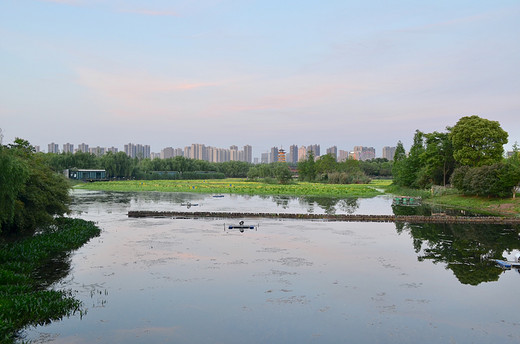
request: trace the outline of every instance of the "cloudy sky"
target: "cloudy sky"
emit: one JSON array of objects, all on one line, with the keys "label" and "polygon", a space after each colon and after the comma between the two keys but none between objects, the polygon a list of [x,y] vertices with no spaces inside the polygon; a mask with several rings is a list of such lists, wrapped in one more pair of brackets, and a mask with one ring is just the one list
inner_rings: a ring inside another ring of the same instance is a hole
[{"label": "cloudy sky", "polygon": [[19,136],[46,150],[48,142],[67,143],[122,147],[127,142],[149,144],[155,153],[168,146],[183,147],[195,142],[217,147],[252,145],[254,157],[274,146],[321,144],[322,151],[335,144],[339,149],[351,150],[354,145],[374,146],[379,157],[383,146],[394,146],[400,139],[408,150],[416,129],[426,132],[442,131],[463,116],[476,115],[499,122],[509,134],[508,148],[520,138],[520,2],[516,0],[355,1],[187,0],[0,0],[0,126],[6,144]]}]

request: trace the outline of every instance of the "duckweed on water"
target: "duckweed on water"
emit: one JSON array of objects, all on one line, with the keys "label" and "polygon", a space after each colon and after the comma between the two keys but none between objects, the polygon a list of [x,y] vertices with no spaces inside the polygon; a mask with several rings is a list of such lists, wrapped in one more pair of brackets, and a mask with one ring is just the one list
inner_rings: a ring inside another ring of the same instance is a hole
[{"label": "duckweed on water", "polygon": [[80,247],[92,238],[100,234],[100,230],[94,223],[78,219],[62,218],[57,220],[57,225],[37,235],[12,243],[0,245],[0,342],[13,342],[17,333],[27,326],[45,324],[79,312],[83,314],[80,302],[74,298],[70,291],[45,290],[42,281],[35,278],[38,270],[57,257],[66,257],[65,254]]}]

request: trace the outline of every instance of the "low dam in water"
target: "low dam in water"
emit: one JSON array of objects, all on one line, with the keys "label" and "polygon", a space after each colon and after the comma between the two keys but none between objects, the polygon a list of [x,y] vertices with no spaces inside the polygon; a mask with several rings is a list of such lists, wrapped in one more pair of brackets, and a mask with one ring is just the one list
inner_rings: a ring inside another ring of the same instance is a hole
[{"label": "low dam in water", "polygon": [[284,213],[262,213],[208,212],[190,212],[168,211],[129,211],[127,216],[132,218],[153,217],[192,218],[267,218],[290,219],[317,220],[355,222],[397,222],[420,223],[468,223],[491,224],[504,224],[509,225],[520,224],[520,218],[495,217],[475,216],[471,217],[467,216],[458,216],[436,215],[431,216],[409,215],[365,215],[333,214],[306,214]]}]

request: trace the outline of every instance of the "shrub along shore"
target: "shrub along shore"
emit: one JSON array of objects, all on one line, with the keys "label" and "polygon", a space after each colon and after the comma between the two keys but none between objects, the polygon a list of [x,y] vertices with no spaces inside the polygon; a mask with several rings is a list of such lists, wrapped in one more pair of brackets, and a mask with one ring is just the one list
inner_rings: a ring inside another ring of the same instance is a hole
[{"label": "shrub along shore", "polygon": [[[56,224],[47,228],[38,234],[8,243],[0,243],[0,343],[13,343],[17,333],[27,326],[41,325],[77,313],[83,314],[84,311],[80,302],[76,300],[70,291],[47,290],[47,287],[56,281],[45,276],[38,277],[41,269],[59,259],[66,261],[68,253],[80,247],[94,237],[100,235],[100,229],[91,222],[79,219],[59,218]],[[55,279],[62,277],[58,274]]]}]

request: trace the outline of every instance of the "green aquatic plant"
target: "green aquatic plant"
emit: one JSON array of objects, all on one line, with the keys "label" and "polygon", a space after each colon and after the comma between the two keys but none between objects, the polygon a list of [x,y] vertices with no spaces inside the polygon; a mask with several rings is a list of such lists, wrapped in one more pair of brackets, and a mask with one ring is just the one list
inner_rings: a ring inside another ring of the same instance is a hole
[{"label": "green aquatic plant", "polygon": [[273,184],[260,182],[248,181],[241,179],[224,179],[222,180],[159,180],[149,181],[143,180],[121,181],[100,182],[84,184],[77,187],[92,190],[131,192],[145,191],[176,192],[217,193],[260,195],[319,196],[342,197],[373,197],[383,193],[377,190],[379,184],[333,184],[302,182],[290,184]]},{"label": "green aquatic plant", "polygon": [[17,333],[25,327],[31,325],[41,325],[77,313],[83,314],[80,301],[76,300],[70,291],[50,290],[45,290],[45,286],[55,281],[43,281],[37,277],[38,271],[52,260],[59,258],[67,258],[66,254],[80,247],[94,237],[100,235],[100,229],[92,222],[85,221],[80,219],[60,218],[55,226],[50,227],[36,235],[9,243],[1,243],[0,248],[0,342],[13,342]]}]

